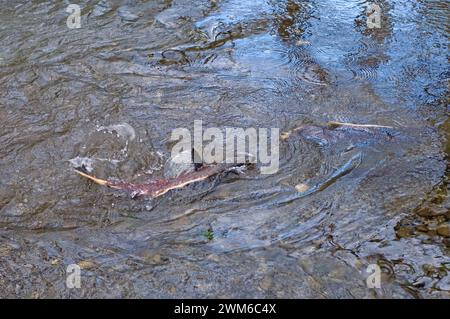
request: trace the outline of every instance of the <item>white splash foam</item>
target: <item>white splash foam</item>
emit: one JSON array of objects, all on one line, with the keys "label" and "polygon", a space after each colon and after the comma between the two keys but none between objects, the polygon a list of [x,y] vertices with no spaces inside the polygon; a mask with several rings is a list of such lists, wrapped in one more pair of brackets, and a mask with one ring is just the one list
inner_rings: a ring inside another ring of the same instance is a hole
[{"label": "white splash foam", "polygon": [[119,123],[121,124],[117,124],[106,126],[99,126],[96,131],[106,131],[112,134],[117,134],[118,136],[123,138],[129,141],[133,141],[136,137],[136,134],[134,129],[130,124],[126,123]]},{"label": "white splash foam", "polygon": [[119,164],[123,160],[119,160],[107,158],[98,158],[80,157],[78,156],[74,158],[69,160],[69,161],[74,168],[84,166],[88,172],[92,172],[93,170],[93,165],[95,161],[99,161],[108,162],[115,165]]},{"label": "white splash foam", "polygon": [[80,157],[78,156],[74,158],[69,160],[69,161],[74,168],[84,166],[88,172],[92,172],[93,171],[93,167],[92,166],[94,162],[94,160],[90,158],[86,157]]}]

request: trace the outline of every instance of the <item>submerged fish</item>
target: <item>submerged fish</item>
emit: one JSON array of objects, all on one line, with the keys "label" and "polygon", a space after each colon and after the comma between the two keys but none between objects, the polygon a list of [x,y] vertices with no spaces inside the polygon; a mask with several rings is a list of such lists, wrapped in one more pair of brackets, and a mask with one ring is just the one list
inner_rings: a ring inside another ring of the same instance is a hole
[{"label": "submerged fish", "polygon": [[343,140],[357,144],[367,142],[371,140],[385,140],[389,141],[393,140],[395,136],[393,128],[388,126],[365,124],[342,123],[338,122],[329,122],[326,126],[310,125],[303,125],[281,134],[281,140],[287,140],[292,134],[296,133],[307,139],[314,141],[321,145],[325,145],[335,143],[338,141]]},{"label": "submerged fish", "polygon": [[97,184],[115,189],[124,190],[129,192],[133,198],[139,196],[159,197],[171,190],[178,189],[193,183],[205,180],[210,177],[231,172],[238,172],[252,164],[249,163],[242,163],[240,164],[208,164],[210,165],[195,164],[192,171],[187,171],[182,173],[177,176],[154,180],[147,183],[139,184],[115,180],[107,180],[101,179],[89,174],[89,172],[83,167],[78,167],[74,169],[78,174],[89,179]]}]

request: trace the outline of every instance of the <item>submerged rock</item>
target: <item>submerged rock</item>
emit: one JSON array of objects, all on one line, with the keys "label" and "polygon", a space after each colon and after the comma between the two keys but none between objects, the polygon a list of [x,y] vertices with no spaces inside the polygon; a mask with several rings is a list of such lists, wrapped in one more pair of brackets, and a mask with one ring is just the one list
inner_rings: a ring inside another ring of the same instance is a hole
[{"label": "submerged rock", "polygon": [[443,224],[438,226],[436,230],[437,234],[443,237],[450,237],[450,226],[447,222],[447,224]]}]

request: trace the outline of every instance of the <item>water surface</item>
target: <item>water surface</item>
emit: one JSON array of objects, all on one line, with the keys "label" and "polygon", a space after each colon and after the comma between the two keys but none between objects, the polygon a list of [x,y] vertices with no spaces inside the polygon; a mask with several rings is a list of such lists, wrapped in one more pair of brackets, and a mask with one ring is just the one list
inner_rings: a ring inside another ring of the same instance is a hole
[{"label": "water surface", "polygon": [[[68,1],[4,1],[0,1],[0,176],[0,296],[30,298],[69,297],[130,297],[389,298],[448,298],[450,289],[448,166],[448,65],[449,4],[444,1],[376,1],[382,10],[381,28],[368,29],[366,8],[370,1],[181,0],[177,1],[78,1],[82,9],[81,29],[69,29],[66,25]],[[194,120],[203,120],[204,127],[276,127],[285,132],[304,124],[320,125],[332,121],[391,126],[393,138],[339,139],[324,144],[295,134],[280,143],[280,170],[274,175],[260,175],[257,170],[213,180],[170,193],[158,199],[131,199],[125,194],[91,184],[72,172],[73,165],[85,163],[99,176],[141,181],[162,177],[171,150],[170,133],[177,127],[192,129]],[[74,262],[82,266],[82,289],[66,288],[66,266]],[[368,264],[378,264],[382,270],[382,289],[368,289],[365,281]],[[300,183],[310,190],[304,194],[295,189]]]}]

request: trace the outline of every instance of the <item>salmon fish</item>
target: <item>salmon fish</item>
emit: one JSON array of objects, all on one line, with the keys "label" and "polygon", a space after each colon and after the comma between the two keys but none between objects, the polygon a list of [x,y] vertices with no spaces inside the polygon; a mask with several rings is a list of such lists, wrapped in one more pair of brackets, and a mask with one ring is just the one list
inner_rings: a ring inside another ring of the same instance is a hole
[{"label": "salmon fish", "polygon": [[197,182],[206,180],[210,177],[231,172],[238,172],[250,165],[250,163],[243,163],[241,164],[221,164],[197,165],[193,171],[185,172],[175,177],[173,177],[158,179],[145,183],[139,184],[116,180],[106,180],[98,178],[90,174],[83,166],[75,168],[76,173],[100,185],[115,189],[122,190],[129,192],[133,198],[140,196],[145,196],[155,198],[165,194],[171,190],[178,189]]}]

